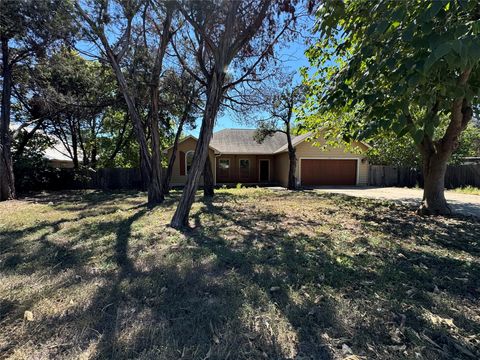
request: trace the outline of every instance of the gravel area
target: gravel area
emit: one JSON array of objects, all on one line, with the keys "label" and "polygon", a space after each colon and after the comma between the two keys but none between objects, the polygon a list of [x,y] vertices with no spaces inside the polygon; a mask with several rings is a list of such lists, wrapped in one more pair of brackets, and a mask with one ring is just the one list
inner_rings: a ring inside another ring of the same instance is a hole
[{"label": "gravel area", "polygon": [[[380,187],[323,187],[315,189],[315,191],[336,193],[359,197],[397,201],[404,203],[418,204],[422,198],[423,190],[415,188]],[[480,195],[473,195],[463,194],[452,191],[446,191],[445,194],[447,200],[455,213],[458,213],[463,215],[480,217]]]}]

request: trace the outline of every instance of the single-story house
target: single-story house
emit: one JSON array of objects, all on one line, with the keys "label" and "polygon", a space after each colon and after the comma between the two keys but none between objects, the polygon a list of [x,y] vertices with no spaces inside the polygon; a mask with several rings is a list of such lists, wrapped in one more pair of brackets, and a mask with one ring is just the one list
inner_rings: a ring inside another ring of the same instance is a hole
[{"label": "single-story house", "polygon": [[[225,129],[214,133],[210,145],[209,156],[216,185],[241,183],[246,184],[275,184],[287,187],[288,180],[289,162],[286,134],[276,133],[272,136],[266,138],[264,142],[259,143],[254,139],[255,129]],[[296,176],[299,186],[352,185],[368,185],[368,163],[364,152],[369,146],[359,142],[352,144],[356,151],[350,152],[345,149],[326,146],[323,138],[311,139],[309,133],[293,137],[292,141],[296,151],[297,161]],[[188,136],[179,142],[171,182],[171,186],[181,186],[185,184],[187,175],[192,162],[197,140],[194,136]],[[169,159],[172,155],[172,148],[168,148],[166,153]]]}]

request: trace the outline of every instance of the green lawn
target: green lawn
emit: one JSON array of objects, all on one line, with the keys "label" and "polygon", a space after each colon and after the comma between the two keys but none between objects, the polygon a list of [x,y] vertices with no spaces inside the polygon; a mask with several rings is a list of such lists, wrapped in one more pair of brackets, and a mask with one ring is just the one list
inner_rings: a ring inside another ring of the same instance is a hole
[{"label": "green lawn", "polygon": [[0,357],[22,358],[265,359],[343,359],[353,354],[349,359],[474,359],[480,356],[480,221],[464,218],[421,218],[411,209],[390,203],[327,194],[249,189],[220,190],[212,202],[203,202],[200,196],[192,212],[191,228],[182,232],[167,227],[179,194],[174,194],[164,206],[149,210],[145,207],[145,194],[133,192],[84,192],[44,193],[19,201],[0,203]]},{"label": "green lawn", "polygon": [[467,186],[462,188],[457,188],[452,191],[472,195],[480,195],[480,188],[475,187],[471,186]]}]

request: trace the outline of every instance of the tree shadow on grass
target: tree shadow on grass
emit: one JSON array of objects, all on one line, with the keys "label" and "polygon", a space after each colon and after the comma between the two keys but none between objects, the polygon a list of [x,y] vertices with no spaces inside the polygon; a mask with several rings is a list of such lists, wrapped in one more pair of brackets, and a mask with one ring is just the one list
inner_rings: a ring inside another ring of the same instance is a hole
[{"label": "tree shadow on grass", "polygon": [[[343,294],[351,292],[353,302],[363,302],[368,306],[360,306],[364,312],[371,313],[373,304],[378,303],[384,308],[381,321],[371,318],[358,328],[351,343],[359,349],[365,349],[365,343],[372,340],[392,353],[393,357],[404,357],[398,351],[405,348],[399,344],[413,347],[419,342],[428,349],[424,352],[430,356],[448,358],[455,356],[461,358],[474,349],[472,345],[456,338],[455,331],[439,327],[425,319],[426,314],[438,312],[437,316],[453,317],[462,326],[460,330],[466,338],[479,332],[480,324],[463,316],[455,316],[454,311],[438,310],[439,304],[433,295],[437,292],[446,293],[449,297],[460,298],[475,303],[480,289],[480,268],[477,263],[453,259],[434,253],[402,250],[402,256],[394,257],[387,253],[381,260],[368,254],[347,257],[347,265],[342,265],[324,253],[314,254],[316,264],[312,264],[305,249],[299,246],[299,238],[291,238],[284,232],[263,230],[258,224],[282,222],[280,217],[270,214],[241,216],[224,207],[218,207],[207,201],[204,212],[232,223],[239,229],[244,247],[239,249],[222,240],[221,226],[215,226],[215,222],[202,223],[202,211],[195,215],[195,228],[189,230],[200,246],[209,247],[226,266],[238,266],[244,276],[251,281],[262,286],[265,292],[276,283],[289,288],[297,288],[313,282],[319,271],[325,277],[323,284]],[[476,256],[477,244],[469,234],[475,234],[479,223],[471,223],[461,218],[463,225],[450,226],[439,220],[436,228],[424,227],[418,219],[408,219],[415,224],[411,231],[423,231],[439,248],[460,250]],[[273,301],[278,304],[293,326],[298,326],[311,351],[305,354],[319,357],[318,348],[312,347],[314,328],[327,328],[333,324],[316,322],[314,327],[305,331],[305,319],[312,309],[306,314],[292,306],[292,300],[282,291],[270,292]],[[365,222],[377,222],[376,227],[385,227],[385,231],[401,241],[406,227],[398,226],[402,233],[391,232],[393,224],[385,220],[392,212],[373,220],[378,203],[365,208]],[[401,327],[399,321],[403,316],[402,311],[408,314],[407,323],[414,334],[421,334],[421,340],[405,334],[401,340],[391,335]],[[268,271],[258,272],[258,265],[272,265],[271,258],[279,258],[278,267],[285,266],[286,270],[275,275]],[[274,243],[255,253],[251,250],[252,239],[259,239],[258,230],[264,246],[267,239]],[[315,238],[306,236],[307,241],[329,242],[328,237]],[[452,245],[448,238],[462,238],[461,244]],[[336,303],[329,311],[335,314],[342,307]],[[343,203],[335,196],[340,212]],[[363,200],[352,206],[365,206]],[[406,216],[400,208],[399,217]],[[375,301],[375,297],[385,300]],[[338,319],[338,315],[334,315],[332,319]],[[440,344],[435,348],[435,340]],[[341,327],[337,333],[342,333]],[[391,203],[384,206],[391,207]],[[433,338],[433,343],[428,342]]]},{"label": "tree shadow on grass", "polygon": [[[66,315],[49,317],[35,332],[41,345],[63,332],[62,343],[71,345],[49,348],[49,357],[68,357],[80,349],[87,349],[93,344],[92,357],[103,358],[209,359],[296,358],[332,359],[346,357],[341,346],[348,345],[357,354],[379,359],[402,359],[412,357],[418,351],[425,358],[469,358],[458,346],[475,351],[457,337],[478,333],[478,322],[465,314],[454,310],[444,298],[475,304],[479,278],[464,274],[467,269],[474,276],[479,264],[439,255],[442,249],[449,249],[447,244],[431,239],[437,251],[404,247],[402,243],[414,241],[407,234],[415,233],[425,225],[420,223],[406,233],[395,232],[395,222],[384,218],[392,215],[387,204],[364,202],[353,203],[341,197],[319,197],[333,202],[335,206],[325,217],[313,219],[294,214],[290,220],[298,231],[293,233],[285,224],[282,212],[251,206],[229,193],[221,193],[194,213],[194,227],[183,231],[179,245],[155,256],[145,268],[141,266],[136,246],[140,239],[131,227],[147,213],[146,209],[133,207],[131,215],[81,230],[78,238],[95,236],[109,239],[111,259],[115,266],[96,275],[100,283],[85,307],[76,308]],[[362,228],[391,234],[380,247],[375,247],[368,235],[358,236],[358,241],[350,243],[355,251],[344,253],[337,248],[339,241],[335,232],[311,232],[308,227],[321,227],[326,218],[345,212],[357,217]],[[425,313],[452,318],[457,329],[430,322]],[[444,225],[451,235],[461,237],[466,228]],[[436,230],[422,229],[426,236],[435,236]],[[78,267],[86,261],[82,254],[78,254]],[[467,240],[465,253],[474,255]],[[351,210],[352,206],[364,207],[361,212]],[[278,194],[284,199],[298,196]],[[93,281],[87,274],[82,281]],[[379,218],[371,217],[376,210]]]},{"label": "tree shadow on grass", "polygon": [[[139,211],[118,225],[116,237],[115,254],[117,269],[108,282],[108,286],[100,288],[86,313],[98,314],[92,328],[101,335],[97,348],[98,358],[124,358],[137,357],[169,359],[178,357],[200,359],[207,357],[214,359],[235,358],[256,358],[262,356],[263,352],[283,358],[286,352],[294,350],[284,348],[270,337],[265,337],[264,329],[249,327],[243,322],[242,316],[247,295],[243,292],[244,284],[243,280],[234,269],[204,258],[205,249],[191,247],[179,250],[179,253],[148,270],[143,270],[136,268],[129,256],[129,241],[131,237],[131,225],[143,215],[144,211]],[[259,292],[255,297],[262,298],[264,290],[254,288],[248,292]],[[263,321],[258,326],[268,326]]]},{"label": "tree shadow on grass", "polygon": [[[72,249],[72,243],[65,244],[61,244],[50,241],[48,237],[52,234],[59,231],[61,224],[71,221],[70,219],[62,219],[62,220],[51,222],[43,222],[35,226],[20,230],[10,231],[3,232],[0,237],[0,253],[4,259],[0,263],[0,270],[4,273],[27,274],[32,273],[41,269],[49,269],[49,272],[58,272],[78,266],[88,255]],[[28,243],[18,241],[26,236],[31,232],[37,232],[39,231],[44,233],[34,242]]]}]

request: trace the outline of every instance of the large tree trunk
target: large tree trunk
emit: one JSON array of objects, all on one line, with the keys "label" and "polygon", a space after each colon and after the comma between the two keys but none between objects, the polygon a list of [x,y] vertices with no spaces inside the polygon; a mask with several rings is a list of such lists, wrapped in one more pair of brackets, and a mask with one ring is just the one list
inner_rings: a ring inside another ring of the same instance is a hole
[{"label": "large tree trunk", "polygon": [[171,37],[170,30],[174,7],[170,3],[167,7],[166,17],[163,25],[163,30],[161,36],[161,42],[157,50],[155,61],[151,76],[150,88],[151,104],[151,117],[150,126],[152,141],[151,177],[148,192],[148,200],[149,204],[157,204],[163,202],[164,198],[164,188],[162,178],[161,153],[160,145],[159,116],[159,81],[161,74],[165,52]]},{"label": "large tree trunk", "polygon": [[290,190],[296,190],[297,188],[297,183],[295,174],[297,165],[297,161],[295,151],[294,149],[293,152],[289,152],[289,167],[288,184],[287,188]]},{"label": "large tree trunk", "polygon": [[72,145],[73,159],[72,159],[74,167],[74,169],[78,169],[79,168],[78,151],[78,143],[77,134],[75,126],[72,125],[72,121],[70,118],[70,126]]},{"label": "large tree trunk", "polygon": [[[108,57],[111,66],[113,70],[120,90],[125,100],[130,118],[132,122],[134,130],[140,149],[140,167],[142,179],[142,183],[146,184],[150,184],[151,176],[151,161],[147,141],[143,127],[142,121],[133,97],[130,92],[124,75],[115,54],[111,48],[105,35],[97,29],[97,33],[103,45]],[[85,19],[88,19],[88,17],[79,6],[78,8],[82,13]],[[95,24],[91,24],[93,28],[96,28]]]},{"label": "large tree trunk", "polygon": [[419,214],[424,215],[448,215],[452,212],[444,196],[444,182],[448,159],[448,155],[444,154],[439,154],[432,153],[428,154],[424,154],[423,159],[424,191],[423,201],[419,210]]},{"label": "large tree trunk", "polygon": [[11,143],[12,141],[9,127],[10,123],[11,92],[12,90],[12,69],[9,63],[9,55],[8,38],[1,38],[2,52],[2,75],[3,81],[1,107],[0,132],[0,201],[12,199],[16,198],[14,181],[13,164],[11,150]]},{"label": "large tree trunk", "polygon": [[208,157],[209,144],[212,137],[214,124],[219,108],[223,92],[222,88],[223,82],[225,76],[223,66],[218,66],[211,79],[207,91],[207,102],[205,108],[199,139],[198,139],[191,168],[188,174],[183,193],[171,222],[171,226],[178,229],[188,225],[188,219],[190,210],[193,203],[198,186],[199,179],[204,169],[205,163]]},{"label": "large tree trunk", "polygon": [[290,115],[288,120],[286,124],[286,128],[288,148],[289,158],[289,168],[288,183],[287,188],[290,190],[296,190],[297,188],[297,184],[295,175],[297,162],[296,157],[296,153],[291,139],[290,126]]},{"label": "large tree trunk", "polygon": [[[420,146],[420,150],[422,155],[424,175],[424,195],[422,204],[418,212],[423,215],[448,215],[453,212],[447,203],[444,194],[444,183],[445,175],[449,158],[458,146],[460,136],[472,118],[473,114],[471,104],[464,98],[458,98],[453,101],[449,124],[443,137],[439,140],[434,142],[425,136]],[[471,69],[467,69],[459,77],[458,85],[462,86],[466,85],[470,75]],[[434,112],[436,115],[437,109],[435,104]]]},{"label": "large tree trunk", "polygon": [[95,139],[92,147],[91,156],[91,166],[94,170],[96,168],[97,164],[97,142]]},{"label": "large tree trunk", "polygon": [[203,174],[204,176],[204,197],[213,197],[214,195],[214,178],[212,170],[211,163],[208,157],[206,158]]},{"label": "large tree trunk", "polygon": [[152,90],[152,104],[151,135],[151,145],[152,149],[151,166],[151,176],[148,191],[148,201],[149,205],[160,204],[164,199],[162,177],[161,157],[160,150],[160,135],[158,123],[158,88]]}]

